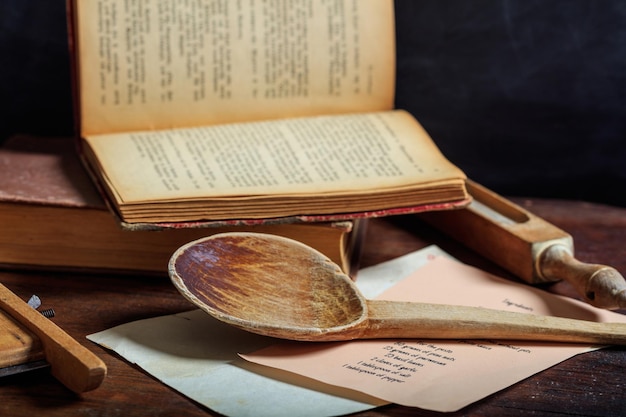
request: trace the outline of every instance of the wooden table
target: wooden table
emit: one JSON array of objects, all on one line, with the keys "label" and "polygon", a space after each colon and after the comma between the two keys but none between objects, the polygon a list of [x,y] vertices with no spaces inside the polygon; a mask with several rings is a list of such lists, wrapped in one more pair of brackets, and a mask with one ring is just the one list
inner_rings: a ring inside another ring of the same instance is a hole
[{"label": "wooden table", "polygon": [[[131,321],[190,310],[192,306],[179,295],[167,279],[36,272],[1,272],[0,281],[25,300],[35,293],[44,301],[43,307],[53,307],[57,313],[53,321],[104,360],[108,368],[108,376],[101,387],[80,396],[73,394],[44,371],[35,371],[0,379],[0,416],[66,416],[204,416],[217,414],[193,402],[114,354],[85,339],[85,335]],[[456,413],[444,414],[452,416],[626,416],[626,348],[613,347],[575,357],[516,384]],[[610,264],[624,274],[626,270],[626,209],[578,202],[513,199],[517,203],[574,235],[577,258],[583,261]],[[393,218],[373,220],[370,224],[361,264],[365,267],[402,255],[434,243],[462,261],[505,276],[506,272],[443,236],[411,215]],[[391,405],[359,414],[363,416],[435,416],[441,414],[418,409]],[[575,296],[567,284],[559,283],[547,287],[549,291]]]}]

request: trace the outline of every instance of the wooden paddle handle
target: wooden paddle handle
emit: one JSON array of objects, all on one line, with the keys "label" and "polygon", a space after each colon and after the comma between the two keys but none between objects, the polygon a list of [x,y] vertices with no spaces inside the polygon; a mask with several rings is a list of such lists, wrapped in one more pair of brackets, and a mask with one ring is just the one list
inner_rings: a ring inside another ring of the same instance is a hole
[{"label": "wooden paddle handle", "polygon": [[587,264],[574,259],[574,243],[571,235],[492,191],[468,179],[466,187],[475,200],[465,209],[423,213],[420,217],[466,246],[472,249],[531,284],[564,280],[572,284],[585,301],[597,307],[611,309],[626,308],[626,281],[614,268],[597,264]]},{"label": "wooden paddle handle", "polygon": [[621,345],[626,345],[626,323],[601,323],[588,321],[494,310],[484,308],[435,304],[373,300],[368,300],[369,318],[368,327],[359,338],[403,338],[446,339],[485,339],[566,342]]},{"label": "wooden paddle handle", "polygon": [[80,344],[52,322],[27,304],[8,289],[0,283],[0,308],[37,336],[43,345],[46,360],[51,366],[51,374],[67,387],[76,393],[80,393],[92,390],[100,386],[106,375],[106,364],[86,348]]},{"label": "wooden paddle handle", "polygon": [[536,283],[556,280],[557,278],[544,276],[537,262],[542,251],[553,244],[557,244],[573,253],[573,240],[571,235],[473,181],[467,179],[467,187],[474,200],[468,207],[458,210],[425,213],[419,216],[465,245],[493,261],[529,283]]}]

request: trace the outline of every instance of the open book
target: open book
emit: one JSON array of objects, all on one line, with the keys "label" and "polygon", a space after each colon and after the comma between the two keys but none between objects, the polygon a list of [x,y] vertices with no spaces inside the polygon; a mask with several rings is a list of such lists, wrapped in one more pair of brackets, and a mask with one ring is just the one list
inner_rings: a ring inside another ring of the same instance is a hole
[{"label": "open book", "polygon": [[395,82],[394,10],[392,0],[270,1],[179,1],[72,0],[69,6],[82,156],[121,220],[127,224],[194,224],[212,222],[327,220],[404,213],[461,206],[469,202],[463,172],[446,159],[416,120],[407,112],[393,109]]}]

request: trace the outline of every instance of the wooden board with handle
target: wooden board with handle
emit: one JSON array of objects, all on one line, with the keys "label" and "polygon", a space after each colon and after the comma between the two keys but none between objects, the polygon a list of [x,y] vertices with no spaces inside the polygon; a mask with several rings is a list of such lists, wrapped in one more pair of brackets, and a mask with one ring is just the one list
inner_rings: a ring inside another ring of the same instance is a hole
[{"label": "wooden board with handle", "polygon": [[17,365],[40,360],[45,359],[43,347],[38,337],[22,326],[12,318],[0,310],[0,368],[4,368]]},{"label": "wooden board with handle", "polygon": [[2,333],[0,340],[0,366],[4,363],[8,366],[15,365],[43,358],[50,364],[52,375],[68,388],[77,393],[81,393],[92,390],[100,386],[106,375],[106,366],[103,361],[56,325],[18,297],[2,284],[0,284],[0,317],[0,329]]}]

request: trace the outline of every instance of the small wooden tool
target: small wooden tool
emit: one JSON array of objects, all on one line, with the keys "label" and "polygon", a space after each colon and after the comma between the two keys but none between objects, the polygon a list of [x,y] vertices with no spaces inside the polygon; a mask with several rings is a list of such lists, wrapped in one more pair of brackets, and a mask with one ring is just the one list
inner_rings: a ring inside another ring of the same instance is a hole
[{"label": "small wooden tool", "polygon": [[533,284],[564,280],[568,281],[587,302],[597,307],[609,309],[626,308],[626,282],[621,274],[612,267],[595,264],[586,264],[575,259],[573,239],[571,235],[488,189],[468,179],[468,189],[474,200],[466,209],[424,213],[419,216],[445,233],[526,281]]},{"label": "small wooden tool", "polygon": [[67,387],[76,393],[80,393],[92,390],[100,386],[106,375],[106,365],[95,355],[71,337],[52,322],[22,300],[0,283],[0,309],[5,312],[0,311],[0,367],[7,367],[44,360],[50,365],[52,375]]}]

